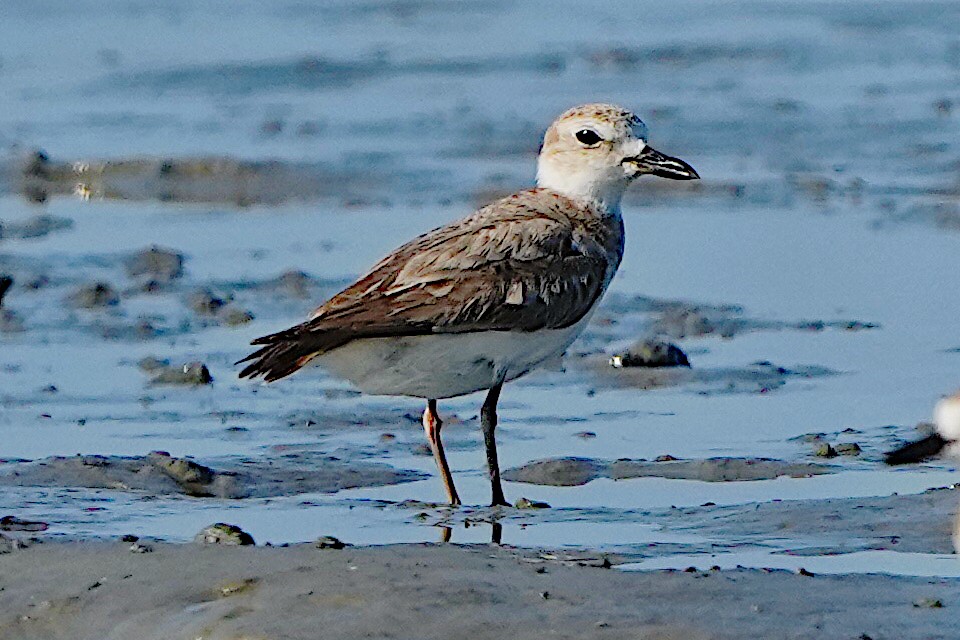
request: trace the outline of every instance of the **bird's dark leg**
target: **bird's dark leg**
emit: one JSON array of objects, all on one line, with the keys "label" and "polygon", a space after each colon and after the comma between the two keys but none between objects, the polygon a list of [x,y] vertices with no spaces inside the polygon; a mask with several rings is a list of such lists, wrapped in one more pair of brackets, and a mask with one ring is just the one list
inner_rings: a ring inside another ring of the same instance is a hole
[{"label": "bird's dark leg", "polygon": [[450,504],[455,505],[461,505],[446,458],[440,435],[442,424],[437,411],[437,400],[429,400],[423,415],[422,423],[443,481]]},{"label": "bird's dark leg", "polygon": [[490,389],[481,410],[481,423],[485,442],[487,462],[492,491],[492,499],[491,506],[510,506],[504,496],[501,484],[495,437],[495,429],[497,425],[497,416],[496,407],[502,386],[501,382]]}]

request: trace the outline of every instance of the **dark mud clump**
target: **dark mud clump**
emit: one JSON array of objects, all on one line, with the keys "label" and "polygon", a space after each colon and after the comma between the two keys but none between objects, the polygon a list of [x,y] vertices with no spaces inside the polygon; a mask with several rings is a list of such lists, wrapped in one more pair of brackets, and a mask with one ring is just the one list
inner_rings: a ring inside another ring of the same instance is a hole
[{"label": "dark mud clump", "polygon": [[238,526],[225,523],[216,523],[205,528],[198,533],[195,538],[195,542],[203,544],[215,544],[231,546],[249,546],[256,545],[253,537]]},{"label": "dark mud clump", "polygon": [[217,473],[212,469],[187,458],[173,458],[168,452],[156,451],[149,454],[148,459],[158,469],[175,481],[187,495],[200,496],[210,495],[209,488],[217,478]]},{"label": "dark mud clump", "polygon": [[800,365],[788,368],[763,361],[740,367],[727,367],[708,369],[693,369],[686,367],[612,367],[610,359],[604,356],[590,356],[581,361],[606,383],[613,386],[643,389],[652,389],[685,386],[702,395],[741,393],[769,393],[782,387],[792,379],[811,379],[834,375],[836,371],[816,365]]},{"label": "dark mud clump", "polygon": [[[42,161],[35,159],[13,177],[14,188],[32,202],[43,202],[54,196],[80,196],[85,198],[173,202],[226,203],[241,207],[257,204],[277,205],[293,199],[310,200],[333,197],[344,201],[375,199],[388,202],[394,186],[414,184],[439,186],[435,172],[398,166],[382,173],[375,179],[337,163],[297,163],[267,160],[250,161],[220,156],[193,158],[122,158],[110,160],[86,159],[75,161],[52,160],[42,153]],[[276,137],[283,133],[283,125],[273,121],[262,132]],[[4,167],[0,165],[0,189],[3,185]]]},{"label": "dark mud clump", "polygon": [[40,532],[48,530],[49,524],[37,521],[30,521],[21,519],[11,515],[0,518],[0,531]]},{"label": "dark mud clump", "polygon": [[802,477],[833,472],[833,467],[808,463],[795,463],[779,460],[759,458],[720,458],[689,460],[665,459],[661,462],[623,459],[611,462],[585,458],[559,458],[534,461],[520,467],[508,470],[503,474],[503,478],[510,481],[553,486],[572,486],[581,485],[599,478],[608,478],[617,480],[642,477],[697,480],[708,482],[729,482],[773,479],[782,476],[798,476]]},{"label": "dark mud clump", "polygon": [[93,309],[104,308],[118,305],[120,301],[119,294],[108,284],[101,282],[94,283],[82,286],[70,296],[69,300],[74,306],[84,309]]},{"label": "dark mud clump", "polygon": [[182,277],[184,272],[183,266],[185,259],[183,254],[173,250],[160,247],[155,245],[143,250],[139,251],[128,257],[124,262],[127,274],[134,279],[143,280],[160,284],[167,284]]},{"label": "dark mud clump", "polygon": [[200,362],[191,362],[178,367],[161,365],[153,370],[154,376],[150,381],[150,385],[197,386],[203,386],[212,384],[213,378],[207,366]]},{"label": "dark mud clump", "polygon": [[607,462],[586,458],[568,457],[563,458],[539,460],[528,463],[520,467],[507,470],[503,473],[503,478],[508,481],[555,486],[575,486],[582,485],[606,475]]},{"label": "dark mud clump", "polygon": [[13,283],[13,278],[9,276],[5,275],[0,275],[0,309],[3,305],[4,298],[7,292],[11,287]]},{"label": "dark mud clump", "polygon": [[36,215],[25,221],[0,225],[0,240],[9,239],[35,239],[42,238],[57,231],[70,229],[73,225],[73,221],[69,219],[50,215]]},{"label": "dark mud clump", "polygon": [[193,293],[190,297],[188,303],[193,312],[201,318],[213,320],[228,326],[238,326],[251,322],[254,317],[251,312],[231,305],[232,295],[221,296],[208,288],[203,288]]},{"label": "dark mud clump", "polygon": [[690,367],[690,363],[686,354],[677,345],[656,339],[646,339],[638,341],[623,353],[615,355],[610,359],[610,365],[616,368],[631,367],[645,367],[649,368],[670,367]]},{"label": "dark mud clump", "polygon": [[10,309],[4,308],[4,298],[12,286],[14,281],[12,277],[4,275],[0,277],[0,333],[17,333],[25,330],[24,324],[20,316],[14,311]]},{"label": "dark mud clump", "polygon": [[0,465],[0,486],[77,487],[143,491],[155,495],[173,494],[234,499],[254,497],[270,497],[315,492],[333,492],[349,488],[386,485],[422,479],[423,475],[417,472],[397,469],[381,463],[344,461],[337,458],[309,452],[287,453],[276,457],[225,461],[213,467],[204,465],[190,459],[171,456],[165,452],[154,452],[149,455],[136,457],[91,455],[67,457],[52,457],[32,462],[17,462]]},{"label": "dark mud clump", "polygon": [[828,330],[857,331],[880,328],[878,324],[856,320],[806,320],[790,321],[749,318],[742,306],[730,304],[715,305],[695,303],[679,300],[660,299],[641,296],[611,296],[604,306],[603,313],[612,318],[639,314],[645,316],[643,335],[657,339],[678,340],[711,336],[731,338],[744,333],[758,331],[779,331],[790,330],[818,332]]},{"label": "dark mud clump", "polygon": [[283,273],[275,279],[264,283],[265,288],[268,288],[283,292],[294,297],[303,298],[309,297],[317,286],[316,281],[309,275],[303,271],[295,270],[290,270]]},{"label": "dark mud clump", "polygon": [[228,300],[224,299],[208,289],[202,289],[195,292],[190,296],[189,303],[190,307],[197,315],[211,317],[215,316],[228,304]]},{"label": "dark mud clump", "polygon": [[879,328],[876,324],[860,321],[841,320],[835,321],[809,320],[791,321],[754,319],[745,317],[743,308],[735,305],[699,305],[676,301],[665,301],[657,304],[657,312],[649,329],[651,333],[677,339],[707,336],[718,336],[724,338],[731,338],[746,332],[794,330],[807,331],[823,331],[829,329],[852,331]]}]

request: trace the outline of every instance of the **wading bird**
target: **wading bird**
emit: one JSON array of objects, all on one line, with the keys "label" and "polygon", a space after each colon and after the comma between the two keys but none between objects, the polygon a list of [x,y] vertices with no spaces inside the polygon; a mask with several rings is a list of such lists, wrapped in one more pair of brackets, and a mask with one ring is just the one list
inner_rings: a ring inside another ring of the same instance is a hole
[{"label": "wading bird", "polygon": [[239,375],[276,381],[310,364],[318,364],[369,394],[411,396],[427,400],[422,422],[451,504],[460,503],[442,445],[437,400],[488,390],[480,413],[494,506],[507,505],[501,485],[496,446],[497,405],[502,386],[563,353],[583,330],[619,266],[625,245],[620,198],[632,181],[645,174],[678,180],[698,179],[698,174],[687,162],[662,154],[648,145],[647,126],[632,112],[610,104],[590,104],[568,110],[547,128],[538,160],[537,186],[494,202],[465,218],[421,235],[392,252],[351,285],[320,306],[304,323],[252,341],[261,347],[240,362],[250,362]]}]

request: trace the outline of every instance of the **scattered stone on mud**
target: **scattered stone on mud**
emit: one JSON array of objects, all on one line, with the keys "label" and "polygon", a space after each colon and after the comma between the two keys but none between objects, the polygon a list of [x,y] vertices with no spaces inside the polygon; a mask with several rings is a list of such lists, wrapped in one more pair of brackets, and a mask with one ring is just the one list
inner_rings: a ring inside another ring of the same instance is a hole
[{"label": "scattered stone on mud", "polygon": [[605,306],[604,314],[644,314],[650,317],[645,328],[645,334],[655,339],[678,340],[708,336],[731,338],[742,333],[754,331],[776,331],[789,330],[812,331],[836,330],[855,331],[880,328],[878,324],[856,320],[837,320],[831,321],[813,320],[788,321],[747,318],[743,306],[726,304],[720,305],[699,304],[678,300],[656,299],[642,296],[618,297],[613,296]]},{"label": "scattered stone on mud", "polygon": [[70,296],[70,301],[74,306],[85,309],[90,309],[103,308],[117,305],[120,301],[119,294],[109,284],[101,282],[97,282],[86,285],[83,285]]},{"label": "scattered stone on mud", "polygon": [[24,221],[4,224],[0,225],[0,240],[11,239],[34,239],[44,237],[54,232],[71,228],[74,224],[71,219],[42,214],[30,218]]},{"label": "scattered stone on mud", "polygon": [[342,489],[386,485],[422,479],[427,476],[418,472],[394,468],[383,463],[360,461],[347,462],[334,457],[312,452],[286,452],[281,455],[253,460],[244,459],[224,461],[213,466],[202,465],[190,459],[171,456],[165,452],[154,452],[146,456],[131,457],[90,455],[63,457],[58,456],[30,462],[12,462],[0,465],[0,486],[71,487],[101,488],[130,491],[141,491],[156,495],[176,494],[231,499],[272,497],[315,492],[334,492]]},{"label": "scattered stone on mud", "polygon": [[814,432],[793,437],[788,440],[793,441],[797,441],[811,443],[817,443],[823,441],[827,434],[820,432]]},{"label": "scattered stone on mud", "polygon": [[208,289],[202,289],[195,292],[190,296],[189,303],[190,308],[199,316],[214,317],[228,304],[228,301],[220,297]]},{"label": "scattered stone on mud", "polygon": [[223,315],[223,323],[228,326],[234,327],[244,325],[255,319],[255,316],[250,311],[234,308],[229,308]]},{"label": "scattered stone on mud", "polygon": [[137,366],[143,371],[150,373],[161,370],[170,366],[170,360],[158,358],[154,356],[147,356],[138,361]]},{"label": "scattered stone on mud", "polygon": [[552,508],[550,507],[552,506],[545,502],[532,500],[525,497],[521,497],[515,502],[514,507],[517,509],[525,510],[546,509]]},{"label": "scattered stone on mud", "polygon": [[161,451],[154,451],[147,455],[148,460],[180,485],[185,494],[200,497],[214,495],[210,491],[210,486],[216,479],[230,477],[225,474],[218,474],[212,469],[186,458],[173,458],[169,453]]},{"label": "scattered stone on mud", "polygon": [[348,546],[350,546],[333,536],[325,535],[320,537],[314,542],[314,546],[319,549],[330,549],[339,550]]},{"label": "scattered stone on mud", "polygon": [[263,288],[272,289],[297,298],[306,298],[310,296],[312,291],[316,285],[315,279],[303,271],[297,270],[288,270],[276,278],[263,283]]},{"label": "scattered stone on mud", "polygon": [[182,253],[154,245],[146,249],[137,252],[127,258],[124,263],[128,275],[133,278],[158,283],[162,286],[182,277],[185,258]]},{"label": "scattered stone on mud", "polygon": [[[397,181],[431,184],[438,182],[427,170],[398,167],[378,181],[374,181],[356,171],[354,167],[344,167],[340,164],[319,162],[251,161],[222,156],[194,157],[91,159],[59,161],[44,156],[43,162],[29,163],[34,169],[20,172],[18,191],[34,202],[43,202],[53,195],[67,195],[133,201],[154,200],[166,202],[228,203],[242,207],[258,203],[278,204],[292,200],[309,200],[321,198],[356,199],[374,199],[389,202],[388,194]],[[279,121],[272,121],[267,128],[276,127]]]},{"label": "scattered stone on mud", "polygon": [[913,602],[913,606],[916,608],[943,608],[943,603],[940,599],[929,597],[923,597]]},{"label": "scattered stone on mud", "polygon": [[254,540],[251,535],[245,532],[238,526],[225,523],[216,523],[201,530],[195,537],[195,542],[203,544],[216,544],[232,546],[249,546],[255,544]]},{"label": "scattered stone on mud", "polygon": [[612,462],[585,458],[558,458],[534,461],[520,467],[507,470],[502,474],[505,480],[552,486],[570,486],[581,485],[599,478],[607,478],[618,480],[641,477],[659,477],[671,479],[689,479],[710,482],[722,482],[764,480],[782,476],[801,477],[834,472],[833,468],[825,465],[760,458],[720,458],[652,462],[640,460],[621,459]]},{"label": "scattered stone on mud", "polygon": [[839,443],[835,446],[835,450],[838,455],[849,456],[859,456],[863,450],[858,443],[852,442],[850,443]]},{"label": "scattered stone on mud", "polygon": [[26,327],[20,315],[13,310],[0,308],[0,332],[7,333],[17,333],[25,331]]},{"label": "scattered stone on mud", "polygon": [[0,533],[0,555],[12,552],[19,549],[18,542],[19,542],[16,538],[11,538]]},{"label": "scattered stone on mud", "polygon": [[835,371],[818,365],[799,365],[788,368],[764,361],[738,367],[706,368],[674,367],[632,367],[612,368],[607,357],[600,354],[591,354],[578,360],[572,359],[566,362],[589,369],[606,383],[613,386],[643,389],[653,389],[682,386],[703,395],[745,393],[768,393],[781,388],[792,379],[808,379],[836,375]]},{"label": "scattered stone on mud", "polygon": [[813,455],[817,457],[828,458],[836,457],[838,453],[830,443],[824,442],[815,444]]},{"label": "scattered stone on mud", "polygon": [[677,345],[653,338],[637,341],[624,354],[614,355],[610,360],[610,365],[616,368],[631,367],[647,367],[651,368],[664,367],[690,367],[690,363],[686,354]]},{"label": "scattered stone on mud", "polygon": [[0,275],[0,308],[2,308],[5,296],[8,291],[13,283],[13,278],[9,276],[5,275]]},{"label": "scattered stone on mud", "polygon": [[157,326],[157,319],[149,317],[139,317],[134,322],[112,323],[96,323],[94,326],[103,338],[109,340],[129,340],[136,341],[151,340],[169,333],[168,329]]},{"label": "scattered stone on mud", "polygon": [[167,385],[200,386],[208,385],[212,383],[213,379],[206,365],[200,362],[191,362],[178,367],[173,367],[169,366],[155,370],[156,374],[150,381],[150,385]]},{"label": "scattered stone on mud", "polygon": [[18,314],[10,309],[5,309],[3,306],[5,296],[11,287],[14,281],[11,276],[4,275],[0,277],[0,333],[16,333],[24,331],[25,327],[22,320]]},{"label": "scattered stone on mud", "polygon": [[16,531],[37,532],[46,531],[49,526],[46,522],[32,521],[21,519],[11,515],[0,518],[0,531]]},{"label": "scattered stone on mud", "polygon": [[509,481],[552,486],[575,486],[582,485],[602,476],[605,469],[606,463],[592,459],[572,457],[533,461],[520,467],[507,470],[503,474],[503,479]]},{"label": "scattered stone on mud", "polygon": [[220,586],[216,593],[221,597],[229,597],[248,592],[259,583],[259,578],[247,578],[242,580],[228,582]]}]

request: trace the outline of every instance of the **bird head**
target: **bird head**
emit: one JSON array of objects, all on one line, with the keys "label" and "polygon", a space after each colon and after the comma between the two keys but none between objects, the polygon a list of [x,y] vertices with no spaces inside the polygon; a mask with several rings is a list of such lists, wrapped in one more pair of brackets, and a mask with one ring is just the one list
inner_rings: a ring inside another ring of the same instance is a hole
[{"label": "bird head", "polygon": [[618,211],[623,192],[634,179],[646,174],[678,180],[698,179],[699,175],[690,165],[679,159],[660,153],[647,144],[648,135],[646,125],[635,114],[618,106],[607,104],[590,104],[570,109],[557,118],[546,131],[538,160],[537,186],[548,188],[573,198],[600,201],[608,210]]}]

